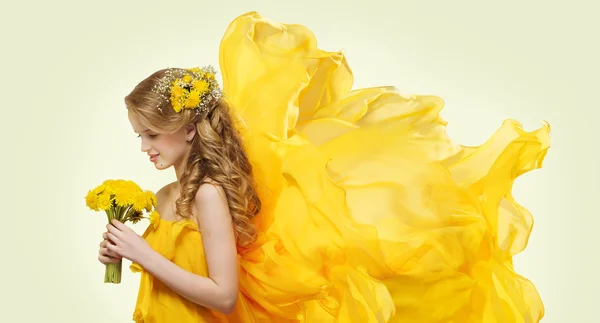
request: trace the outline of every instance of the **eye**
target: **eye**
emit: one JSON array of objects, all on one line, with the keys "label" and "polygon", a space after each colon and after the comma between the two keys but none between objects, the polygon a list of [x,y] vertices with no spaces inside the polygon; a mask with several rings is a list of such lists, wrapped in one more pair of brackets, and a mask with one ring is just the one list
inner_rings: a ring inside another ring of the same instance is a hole
[{"label": "eye", "polygon": [[[157,137],[159,135],[157,134],[148,134],[148,137],[153,138]],[[140,136],[138,133],[137,138],[141,138],[141,134]]]}]

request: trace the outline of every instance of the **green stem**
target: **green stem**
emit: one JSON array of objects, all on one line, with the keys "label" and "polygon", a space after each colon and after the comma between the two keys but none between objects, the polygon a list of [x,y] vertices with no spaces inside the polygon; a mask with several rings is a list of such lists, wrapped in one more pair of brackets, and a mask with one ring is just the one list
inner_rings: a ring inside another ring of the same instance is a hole
[{"label": "green stem", "polygon": [[133,207],[132,206],[128,206],[128,208],[125,213],[124,220],[123,218],[123,223],[124,223],[129,220],[129,219],[131,215],[134,211]]},{"label": "green stem", "polygon": [[121,221],[122,219],[121,220],[122,214],[122,208],[121,206],[117,206],[116,208],[116,212],[115,219],[118,219],[116,220]]},{"label": "green stem", "polygon": [[[121,280],[122,266],[122,258],[116,263],[107,263],[105,266],[105,273],[104,282],[107,283],[120,284]],[[106,210],[109,225],[111,220],[115,218],[115,213],[119,211],[114,208],[115,207],[111,207]]]},{"label": "green stem", "polygon": [[120,212],[121,210],[120,216],[121,214],[119,221],[123,223],[124,223],[124,219],[126,218],[126,207],[121,207],[121,208]]},{"label": "green stem", "polygon": [[110,224],[112,217],[112,208],[109,208],[105,210],[105,211],[107,215],[108,224],[109,222]]},{"label": "green stem", "polygon": [[120,262],[114,263],[106,263],[104,283],[108,283],[119,284],[121,283],[122,269],[122,259],[118,261]]}]

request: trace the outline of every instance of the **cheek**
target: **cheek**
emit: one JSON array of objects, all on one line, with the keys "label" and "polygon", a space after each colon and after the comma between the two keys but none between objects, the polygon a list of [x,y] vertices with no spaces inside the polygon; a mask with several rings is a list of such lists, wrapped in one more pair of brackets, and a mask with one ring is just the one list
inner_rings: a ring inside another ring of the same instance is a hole
[{"label": "cheek", "polygon": [[179,138],[168,137],[167,136],[157,139],[154,146],[160,154],[171,155],[175,154],[176,155],[182,153],[185,149],[186,145],[184,141],[177,139]]}]

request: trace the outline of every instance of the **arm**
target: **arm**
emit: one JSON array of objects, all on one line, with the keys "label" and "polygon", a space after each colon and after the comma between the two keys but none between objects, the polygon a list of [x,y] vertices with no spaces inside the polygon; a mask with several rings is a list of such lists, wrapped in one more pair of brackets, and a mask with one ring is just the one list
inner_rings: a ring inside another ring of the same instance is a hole
[{"label": "arm", "polygon": [[238,272],[237,255],[231,218],[223,189],[217,186],[209,185],[201,185],[195,197],[195,207],[202,234],[202,238],[210,277],[201,277],[185,270],[155,252],[151,253],[141,261],[140,265],[174,291],[184,297],[198,304],[226,314],[230,313],[235,306],[238,292]]}]

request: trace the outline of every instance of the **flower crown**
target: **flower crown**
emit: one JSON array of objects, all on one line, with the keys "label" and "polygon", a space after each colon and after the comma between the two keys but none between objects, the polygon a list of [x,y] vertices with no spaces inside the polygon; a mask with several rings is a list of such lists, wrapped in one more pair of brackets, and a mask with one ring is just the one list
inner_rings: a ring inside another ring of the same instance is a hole
[{"label": "flower crown", "polygon": [[222,94],[215,77],[216,72],[214,67],[209,65],[201,68],[197,67],[185,69],[167,69],[165,74],[153,88],[152,91],[158,94],[162,99],[157,106],[158,110],[162,113],[162,109],[161,105],[166,101],[170,101],[172,107],[178,113],[184,109],[196,109],[197,113],[208,111],[214,101],[221,98]]}]

